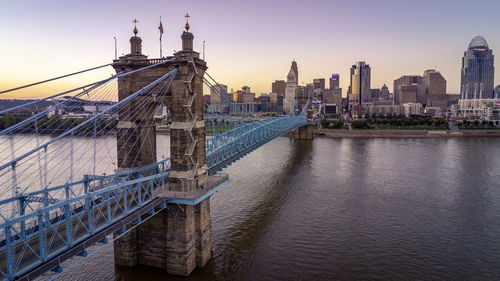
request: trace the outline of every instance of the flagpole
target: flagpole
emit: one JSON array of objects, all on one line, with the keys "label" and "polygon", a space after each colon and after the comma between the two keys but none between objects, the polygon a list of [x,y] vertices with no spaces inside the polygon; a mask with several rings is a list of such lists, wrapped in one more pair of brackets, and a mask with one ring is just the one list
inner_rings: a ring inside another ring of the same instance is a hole
[{"label": "flagpole", "polygon": [[113,37],[114,39],[115,55],[115,61],[117,58],[117,44],[116,37]]},{"label": "flagpole", "polygon": [[[160,35],[160,58],[162,58],[162,31],[159,32],[161,32]],[[161,24],[161,14],[160,16],[160,26]]]}]

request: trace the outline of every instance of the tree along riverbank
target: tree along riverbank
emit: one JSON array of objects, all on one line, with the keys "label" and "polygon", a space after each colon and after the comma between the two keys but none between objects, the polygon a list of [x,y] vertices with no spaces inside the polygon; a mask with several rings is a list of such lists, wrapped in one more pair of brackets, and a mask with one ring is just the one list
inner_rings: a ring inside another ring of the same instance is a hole
[{"label": "tree along riverbank", "polygon": [[436,137],[500,137],[500,130],[461,130],[457,131],[445,130],[391,130],[388,129],[384,130],[372,130],[374,129],[362,130],[358,129],[356,130],[334,129],[314,129],[314,134],[316,135],[336,138],[351,137],[378,137],[401,138],[413,138]]}]

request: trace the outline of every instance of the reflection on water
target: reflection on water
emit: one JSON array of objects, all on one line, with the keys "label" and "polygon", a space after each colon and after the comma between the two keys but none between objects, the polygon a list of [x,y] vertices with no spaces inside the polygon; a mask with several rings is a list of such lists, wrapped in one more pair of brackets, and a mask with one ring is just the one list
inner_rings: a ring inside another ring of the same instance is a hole
[{"label": "reflection on water", "polygon": [[114,266],[112,245],[108,245],[94,257],[70,270],[60,279],[77,280],[324,280],[331,279],[354,280],[379,279],[474,279],[491,280],[500,278],[500,228],[497,224],[500,220],[500,138],[428,139],[339,139],[317,138],[311,142],[295,142],[287,138],[279,138],[250,154],[226,169],[230,176],[230,183],[212,197],[213,257],[205,268],[195,270],[189,278],[181,278],[165,274],[163,270],[146,267],[128,268]]}]

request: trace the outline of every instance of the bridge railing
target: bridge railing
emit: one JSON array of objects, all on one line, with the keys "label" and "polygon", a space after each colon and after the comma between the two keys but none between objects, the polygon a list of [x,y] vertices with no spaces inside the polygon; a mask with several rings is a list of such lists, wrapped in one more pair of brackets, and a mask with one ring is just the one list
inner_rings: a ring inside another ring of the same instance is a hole
[{"label": "bridge railing", "polygon": [[307,118],[303,113],[298,116],[275,117],[247,124],[211,138],[207,142],[207,166],[210,168],[214,167],[253,146],[274,136],[280,135],[303,125],[307,124]]},{"label": "bridge railing", "polygon": [[[170,158],[166,158],[160,161],[137,169],[106,175],[84,175],[83,179],[78,181],[72,182],[57,186],[23,194],[0,201],[0,209],[12,211],[10,217],[0,217],[0,223],[7,221],[12,217],[22,216],[37,211],[41,208],[60,202],[62,197],[65,200],[80,196],[89,192],[99,190],[115,184],[145,176],[170,171]],[[3,208],[1,207],[10,204],[9,208]],[[3,233],[0,228],[0,238]]]},{"label": "bridge railing", "polygon": [[9,279],[29,271],[44,263],[57,255],[90,237],[133,212],[141,208],[155,198],[155,191],[165,185],[169,174],[169,170],[153,175],[130,180],[98,190],[89,192],[83,195],[60,202],[34,212],[0,224],[0,228],[3,232],[0,241],[0,276]]}]

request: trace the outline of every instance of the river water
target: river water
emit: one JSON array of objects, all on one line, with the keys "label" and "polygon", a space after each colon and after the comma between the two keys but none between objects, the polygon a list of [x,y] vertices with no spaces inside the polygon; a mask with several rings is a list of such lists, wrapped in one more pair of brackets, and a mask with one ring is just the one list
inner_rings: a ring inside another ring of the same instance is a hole
[{"label": "river water", "polygon": [[298,142],[282,137],[267,144],[224,170],[230,174],[230,182],[211,198],[211,208],[213,232],[213,252],[211,260],[204,269],[196,269],[189,278],[181,278],[165,274],[163,270],[147,267],[127,268],[114,266],[112,245],[108,244],[95,255],[62,275],[60,280],[370,280],[374,279],[395,280],[500,280],[500,138],[441,138],[401,139],[379,138],[339,139],[317,138],[312,141]]}]

